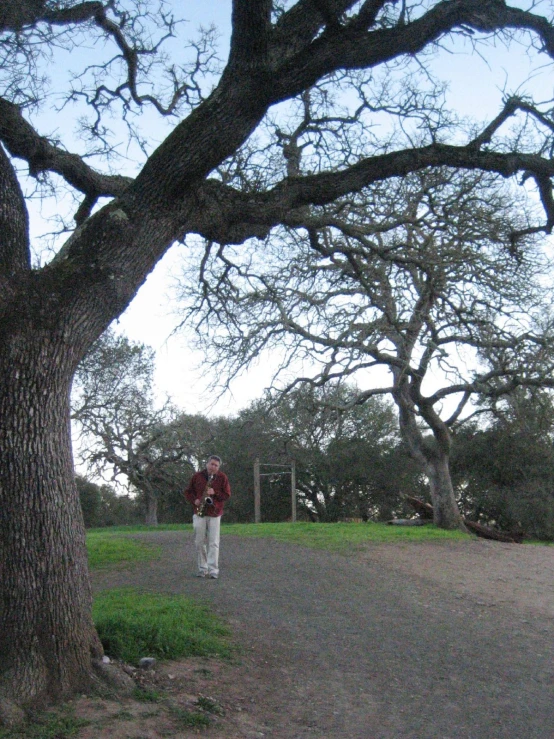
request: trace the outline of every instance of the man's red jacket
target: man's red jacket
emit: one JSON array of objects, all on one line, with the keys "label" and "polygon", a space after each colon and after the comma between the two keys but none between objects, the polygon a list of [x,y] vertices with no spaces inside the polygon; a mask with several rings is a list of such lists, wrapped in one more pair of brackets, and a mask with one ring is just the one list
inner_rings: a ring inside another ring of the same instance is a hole
[{"label": "man's red jacket", "polygon": [[[209,505],[205,507],[204,515],[210,517],[218,517],[222,515],[224,504],[231,496],[231,491],[229,481],[226,475],[222,472],[218,471],[210,484],[213,489],[213,493],[208,493],[213,500],[213,505]],[[193,475],[185,492],[185,497],[195,508],[195,514],[197,511],[195,504],[195,500],[202,499],[208,480],[208,474],[205,469]]]}]

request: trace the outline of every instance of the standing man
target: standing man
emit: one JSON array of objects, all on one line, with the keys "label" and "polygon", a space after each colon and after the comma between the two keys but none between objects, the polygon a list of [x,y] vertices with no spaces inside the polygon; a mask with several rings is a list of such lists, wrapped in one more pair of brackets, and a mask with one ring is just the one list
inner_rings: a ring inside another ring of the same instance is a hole
[{"label": "standing man", "polygon": [[220,471],[221,458],[212,454],[209,458],[205,469],[193,475],[185,492],[185,499],[194,506],[193,524],[198,567],[197,576],[217,579],[219,574],[218,560],[219,556],[220,528],[221,518],[225,501],[229,500],[231,493],[230,485],[226,475]]}]

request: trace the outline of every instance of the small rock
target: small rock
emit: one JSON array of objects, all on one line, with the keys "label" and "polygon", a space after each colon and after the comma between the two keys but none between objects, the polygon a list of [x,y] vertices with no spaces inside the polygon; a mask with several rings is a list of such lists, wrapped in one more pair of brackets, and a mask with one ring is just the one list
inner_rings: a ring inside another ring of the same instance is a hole
[{"label": "small rock", "polygon": [[105,655],[102,658],[102,662],[105,664],[110,664],[111,661],[109,657]]},{"label": "small rock", "polygon": [[156,662],[156,659],[151,657],[144,657],[139,660],[139,667],[143,669],[151,669],[155,666]]}]

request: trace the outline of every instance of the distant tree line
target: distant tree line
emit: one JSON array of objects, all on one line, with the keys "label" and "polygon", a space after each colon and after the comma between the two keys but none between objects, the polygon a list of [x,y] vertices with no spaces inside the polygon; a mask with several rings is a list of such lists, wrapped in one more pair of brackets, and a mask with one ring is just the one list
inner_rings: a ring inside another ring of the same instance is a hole
[{"label": "distant tree line", "polygon": [[[209,453],[221,454],[234,491],[225,513],[226,522],[250,522],[254,521],[253,468],[256,457],[264,464],[286,465],[295,459],[298,518],[326,523],[346,520],[381,521],[413,514],[405,500],[407,493],[431,501],[428,482],[400,436],[395,408],[389,400],[376,396],[344,410],[356,389],[346,385],[298,386],[276,404],[272,398],[258,399],[231,418],[184,414],[167,402],[161,410],[154,408],[152,350],[109,332],[100,340],[78,374],[73,403],[75,421],[80,431],[80,456],[94,480],[109,473],[118,484],[98,484],[83,477],[76,478],[87,527],[140,523],[180,523],[190,521],[191,511],[182,494],[192,471],[202,466]],[[451,470],[456,499],[462,514],[472,520],[541,539],[554,539],[554,408],[550,391],[522,389],[481,409],[481,413],[454,431]],[[266,467],[276,473],[262,478],[262,521],[286,521],[291,515],[291,484],[285,467]],[[423,438],[431,453],[436,439],[429,433]]]},{"label": "distant tree line", "polygon": [[[551,263],[544,251],[544,241],[529,233],[522,251],[514,250],[513,233],[525,226],[532,214],[506,184],[477,172],[461,172],[448,168],[418,172],[393,182],[388,180],[301,216],[301,223],[274,231],[266,238],[263,259],[255,260],[245,250],[226,248],[223,258],[216,249],[207,249],[201,280],[190,271],[182,276],[181,294],[184,315],[196,321],[198,350],[205,351],[205,335],[213,337],[204,359],[223,386],[263,355],[272,355],[278,363],[272,386],[276,397],[305,383],[317,387],[341,381],[351,387],[342,404],[345,411],[376,396],[387,396],[395,403],[401,437],[429,484],[435,523],[445,529],[464,528],[451,470],[454,438],[461,420],[468,417],[474,404],[493,405],[519,388],[554,387],[554,316],[550,286]],[[298,152],[306,150],[299,128]],[[355,384],[364,384],[354,393]]]},{"label": "distant tree line", "polygon": [[144,516],[139,502],[129,494],[118,494],[112,485],[104,484],[100,485],[81,475],[76,475],[76,482],[86,527],[90,528],[137,524],[144,523]]},{"label": "distant tree line", "polygon": [[461,428],[455,438],[452,466],[453,477],[460,508],[468,518],[506,530],[519,530],[529,537],[545,540],[554,540],[554,411],[551,392],[521,390],[488,412],[488,425],[473,423]]}]

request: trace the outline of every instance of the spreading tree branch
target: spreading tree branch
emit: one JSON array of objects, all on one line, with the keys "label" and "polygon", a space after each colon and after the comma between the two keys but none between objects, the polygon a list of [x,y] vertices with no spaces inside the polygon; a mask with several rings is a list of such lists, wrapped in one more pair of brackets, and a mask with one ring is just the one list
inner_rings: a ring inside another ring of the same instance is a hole
[{"label": "spreading tree branch", "polygon": [[120,175],[106,175],[95,170],[87,164],[79,154],[71,153],[54,145],[45,137],[40,135],[23,116],[21,110],[17,105],[0,98],[0,138],[11,156],[22,159],[28,163],[30,175],[35,177],[44,172],[54,172],[60,175],[77,190],[90,197],[115,196],[121,195],[132,180]]}]

